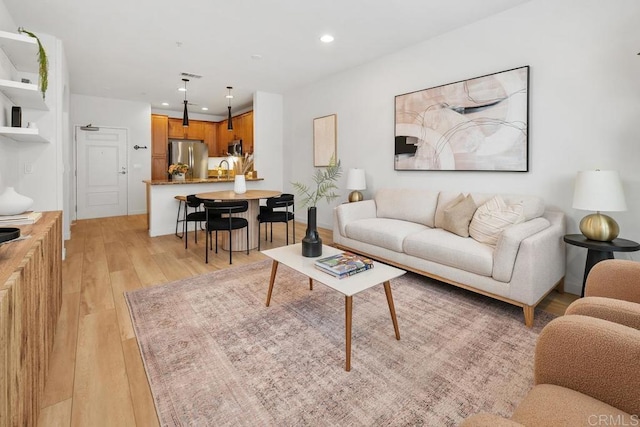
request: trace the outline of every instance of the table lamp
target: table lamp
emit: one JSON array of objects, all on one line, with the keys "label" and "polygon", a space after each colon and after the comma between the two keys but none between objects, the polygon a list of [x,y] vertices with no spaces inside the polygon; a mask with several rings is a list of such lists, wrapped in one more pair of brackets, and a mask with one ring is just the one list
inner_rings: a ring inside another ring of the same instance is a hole
[{"label": "table lamp", "polygon": [[609,171],[595,170],[593,171],[580,171],[576,178],[573,201],[573,209],[596,211],[596,213],[588,215],[580,221],[580,229],[583,235],[591,240],[602,241],[611,241],[619,235],[619,227],[614,219],[606,215],[601,214],[600,211],[625,211],[627,208],[621,182],[617,171]]},{"label": "table lamp", "polygon": [[363,169],[353,168],[349,169],[347,177],[347,189],[354,190],[350,193],[348,198],[349,202],[357,202],[363,200],[363,194],[358,190],[362,190],[366,189],[366,185],[365,172]]}]

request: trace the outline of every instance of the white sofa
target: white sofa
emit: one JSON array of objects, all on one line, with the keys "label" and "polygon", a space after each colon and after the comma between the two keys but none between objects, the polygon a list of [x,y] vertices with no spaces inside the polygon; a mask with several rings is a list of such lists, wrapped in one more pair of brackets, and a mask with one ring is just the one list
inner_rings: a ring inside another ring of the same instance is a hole
[{"label": "white sofa", "polygon": [[[478,242],[473,237],[461,237],[442,228],[445,217],[445,210],[460,193],[410,189],[380,189],[372,200],[342,204],[334,209],[333,243],[339,248],[362,254],[386,263],[516,305],[523,308],[525,324],[532,327],[535,307],[555,287],[562,293],[565,273],[565,252],[563,238],[565,231],[565,218],[562,212],[545,209],[544,203],[539,197],[502,194],[501,198],[509,205],[520,203],[524,221],[509,226],[499,233],[496,246]],[[481,206],[496,194],[471,194],[476,206]]]}]

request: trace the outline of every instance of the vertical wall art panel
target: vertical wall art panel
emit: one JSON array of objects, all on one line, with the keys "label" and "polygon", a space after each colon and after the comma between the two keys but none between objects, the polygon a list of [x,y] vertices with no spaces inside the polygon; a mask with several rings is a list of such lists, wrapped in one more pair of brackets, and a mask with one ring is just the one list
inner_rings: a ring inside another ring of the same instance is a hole
[{"label": "vertical wall art panel", "polygon": [[528,172],[528,100],[529,66],[519,68],[401,95],[395,96],[395,150],[394,169],[399,170],[509,171]]},{"label": "vertical wall art panel", "polygon": [[337,116],[335,114],[322,117],[315,118],[313,122],[314,152],[314,166],[319,167],[329,166],[330,162],[333,157],[337,158],[337,144],[336,140],[337,130]]}]

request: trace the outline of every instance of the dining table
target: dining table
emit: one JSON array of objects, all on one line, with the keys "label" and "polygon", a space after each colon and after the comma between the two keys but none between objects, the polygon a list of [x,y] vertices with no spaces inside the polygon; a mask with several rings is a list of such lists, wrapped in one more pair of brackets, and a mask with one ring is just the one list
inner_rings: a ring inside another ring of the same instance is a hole
[{"label": "dining table", "polygon": [[[200,193],[196,194],[199,199],[210,201],[225,201],[244,200],[248,201],[248,211],[233,215],[244,218],[249,222],[249,249],[255,249],[258,245],[259,231],[259,223],[257,218],[260,212],[260,199],[265,199],[281,195],[283,191],[267,190],[249,190],[240,194],[236,193],[232,190],[226,190],[222,191],[217,191]],[[246,235],[244,230],[233,230],[230,235],[227,233],[223,233],[222,248],[229,251],[229,238],[233,239],[231,242],[234,251],[247,251]]]}]

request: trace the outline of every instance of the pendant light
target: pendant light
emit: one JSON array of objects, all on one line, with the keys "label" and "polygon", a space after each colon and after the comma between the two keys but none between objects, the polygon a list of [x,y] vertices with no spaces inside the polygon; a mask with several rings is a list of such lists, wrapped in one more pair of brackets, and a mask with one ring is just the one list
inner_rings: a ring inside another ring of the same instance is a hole
[{"label": "pendant light", "polygon": [[232,116],[231,113],[231,107],[230,103],[233,96],[231,93],[232,88],[233,87],[229,86],[227,87],[228,91],[228,95],[225,96],[228,100],[228,120],[227,129],[229,130],[233,130]]},{"label": "pendant light", "polygon": [[183,122],[183,127],[188,127],[189,125],[189,121],[187,107],[188,103],[187,98],[187,83],[190,79],[183,78],[184,83],[184,87],[185,97],[184,101]]}]

